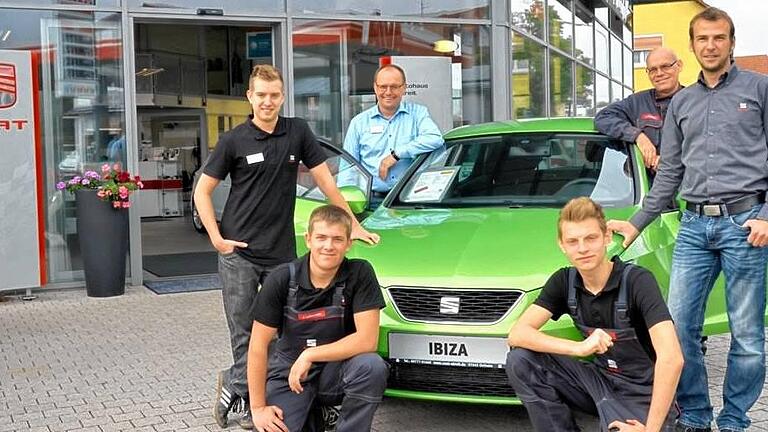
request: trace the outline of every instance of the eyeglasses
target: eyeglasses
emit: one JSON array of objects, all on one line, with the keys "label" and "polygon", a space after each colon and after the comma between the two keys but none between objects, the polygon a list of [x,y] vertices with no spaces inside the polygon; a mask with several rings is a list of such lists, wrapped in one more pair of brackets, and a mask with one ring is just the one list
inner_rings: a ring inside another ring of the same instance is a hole
[{"label": "eyeglasses", "polygon": [[651,76],[655,75],[660,72],[669,72],[678,62],[678,60],[675,60],[675,61],[668,64],[664,64],[657,66],[659,67],[646,68],[646,71],[649,76]]},{"label": "eyeglasses", "polygon": [[404,85],[405,84],[391,85],[382,85],[376,84],[376,86],[379,90],[384,91],[396,91],[401,89]]}]

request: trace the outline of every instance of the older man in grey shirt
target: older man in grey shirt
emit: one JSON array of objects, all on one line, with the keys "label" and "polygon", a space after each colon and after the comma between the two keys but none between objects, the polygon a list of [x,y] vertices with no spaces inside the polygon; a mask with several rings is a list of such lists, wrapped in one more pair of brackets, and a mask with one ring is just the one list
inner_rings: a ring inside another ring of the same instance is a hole
[{"label": "older man in grey shirt", "polygon": [[732,334],[723,394],[723,407],[715,420],[720,431],[744,431],[750,424],[747,412],[760,395],[765,377],[764,318],[766,303],[766,267],[768,259],[768,208],[765,195],[768,181],[768,77],[739,69],[730,62],[735,40],[735,32],[731,18],[720,9],[710,8],[693,17],[689,31],[691,46],[702,69],[697,83],[678,92],[671,102],[664,126],[659,170],[652,188],[639,211],[629,222],[611,221],[608,227],[625,236],[625,247],[660,214],[680,186],[680,195],[687,201],[674,251],[668,303],[685,356],[685,364],[678,388],[677,399],[681,409],[678,431],[709,432],[713,416],[708,390],[707,377],[699,342],[707,298],[721,269],[725,276],[727,312]]}]

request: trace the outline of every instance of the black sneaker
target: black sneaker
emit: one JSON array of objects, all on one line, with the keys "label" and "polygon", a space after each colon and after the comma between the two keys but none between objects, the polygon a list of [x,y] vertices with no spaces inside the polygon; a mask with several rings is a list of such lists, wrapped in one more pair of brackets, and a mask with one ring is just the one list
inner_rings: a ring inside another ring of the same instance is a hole
[{"label": "black sneaker", "polygon": [[340,414],[341,405],[335,406],[328,406],[322,405],[321,410],[324,427],[324,432],[334,432],[336,429]]},{"label": "black sneaker", "polygon": [[242,429],[249,430],[254,429],[254,425],[250,408],[249,401],[240,397],[236,411],[239,415],[236,420],[239,425]]},{"label": "black sneaker", "polygon": [[224,386],[224,377],[225,371],[220,371],[217,376],[216,394],[216,398],[214,402],[213,415],[216,422],[221,428],[226,428],[228,424],[228,415],[237,401],[241,400],[239,396]]}]

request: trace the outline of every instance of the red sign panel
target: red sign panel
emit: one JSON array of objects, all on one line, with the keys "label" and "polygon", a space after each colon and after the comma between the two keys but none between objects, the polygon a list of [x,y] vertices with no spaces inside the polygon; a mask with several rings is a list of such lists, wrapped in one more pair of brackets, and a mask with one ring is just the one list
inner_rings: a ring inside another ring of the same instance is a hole
[{"label": "red sign panel", "polygon": [[0,108],[8,108],[14,105],[17,99],[17,87],[16,68],[14,64],[4,63],[0,63]]}]

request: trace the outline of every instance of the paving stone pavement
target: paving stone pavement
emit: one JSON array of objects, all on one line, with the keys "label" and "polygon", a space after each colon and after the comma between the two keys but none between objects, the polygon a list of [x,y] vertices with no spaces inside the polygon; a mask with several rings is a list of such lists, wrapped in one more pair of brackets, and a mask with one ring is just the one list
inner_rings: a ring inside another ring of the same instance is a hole
[{"label": "paving stone pavement", "polygon": [[[101,432],[125,430],[150,431],[218,431],[211,415],[215,372],[231,362],[220,293],[216,291],[158,296],[143,287],[130,287],[124,296],[105,299],[87,298],[83,290],[41,291],[37,300],[25,302],[14,295],[0,298],[0,431],[74,431]],[[376,414],[374,432],[532,431],[523,408],[437,403],[392,399],[385,399]],[[712,385],[712,400],[719,405],[719,389],[722,383],[728,336],[718,336],[710,340],[707,357]],[[750,430],[768,430],[768,395],[764,394],[750,413],[755,423]],[[581,415],[578,419],[585,431],[598,430],[593,418]],[[234,424],[229,430],[240,429]]]}]

